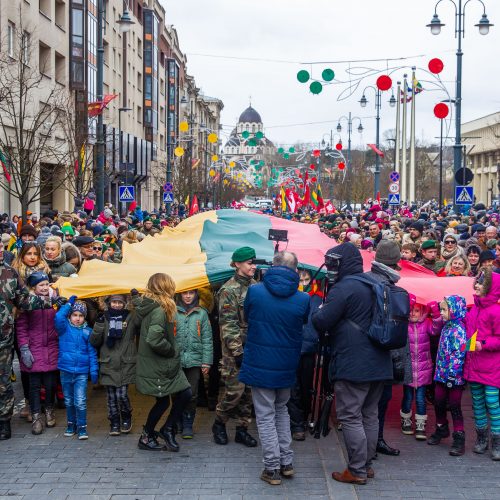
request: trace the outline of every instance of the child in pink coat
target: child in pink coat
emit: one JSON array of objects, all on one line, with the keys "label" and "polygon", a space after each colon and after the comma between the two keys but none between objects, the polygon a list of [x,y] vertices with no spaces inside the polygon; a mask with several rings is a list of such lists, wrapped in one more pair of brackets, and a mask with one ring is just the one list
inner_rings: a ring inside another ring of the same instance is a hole
[{"label": "child in pink coat", "polygon": [[400,412],[401,418],[401,427],[403,434],[413,435],[412,422],[412,402],[415,397],[416,411],[415,417],[416,421],[415,436],[417,440],[426,440],[425,428],[427,417],[425,395],[427,386],[432,383],[433,373],[433,365],[430,348],[430,335],[439,335],[442,327],[442,321],[439,310],[438,302],[431,302],[426,306],[417,303],[414,295],[410,293],[410,302],[411,306],[408,331],[412,365],[412,383],[403,386],[403,395]]},{"label": "child in pink coat", "polygon": [[488,430],[488,417],[490,422],[491,434],[491,455],[493,460],[500,460],[500,404],[499,399],[500,375],[500,274],[494,273],[491,266],[484,266],[475,279],[474,290],[475,288],[474,305],[467,315],[466,320],[467,338],[469,339],[476,333],[475,351],[467,351],[464,370],[464,377],[470,384],[472,394],[474,418],[477,436],[473,452],[478,453],[484,453],[488,448],[489,441]]}]

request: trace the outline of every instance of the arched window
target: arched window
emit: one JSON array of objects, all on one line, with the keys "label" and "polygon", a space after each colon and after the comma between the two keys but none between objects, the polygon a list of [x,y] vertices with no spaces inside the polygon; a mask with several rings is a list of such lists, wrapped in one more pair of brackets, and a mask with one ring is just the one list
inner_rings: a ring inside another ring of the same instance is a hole
[{"label": "arched window", "polygon": [[256,125],[254,124],[252,124],[252,133],[255,133],[256,131]]},{"label": "arched window", "polygon": [[245,125],[245,130],[249,132],[250,130],[250,125],[248,124]]}]

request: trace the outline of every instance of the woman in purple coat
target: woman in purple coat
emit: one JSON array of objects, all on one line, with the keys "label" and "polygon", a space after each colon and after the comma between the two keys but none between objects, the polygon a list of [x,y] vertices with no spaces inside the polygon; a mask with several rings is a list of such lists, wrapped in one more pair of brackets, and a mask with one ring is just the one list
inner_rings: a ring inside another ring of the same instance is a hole
[{"label": "woman in purple coat", "polygon": [[473,410],[477,436],[474,448],[474,453],[484,453],[488,448],[488,416],[490,421],[492,456],[492,460],[500,460],[500,406],[499,402],[500,370],[500,274],[492,273],[492,266],[484,266],[476,278],[474,286],[475,290],[474,305],[466,317],[467,336],[469,339],[476,333],[475,350],[467,352],[464,370],[464,378],[470,382],[473,402]]},{"label": "woman in purple coat", "polygon": [[[44,431],[44,424],[42,419],[40,391],[42,384],[45,388],[45,411],[47,427],[54,427],[56,423],[53,407],[53,402],[56,389],[57,377],[58,345],[58,336],[54,324],[55,310],[52,308],[40,310],[22,312],[17,319],[16,324],[18,346],[21,353],[20,365],[21,371],[29,373],[30,390],[29,395],[29,401],[32,414],[32,434],[39,435]],[[27,284],[36,295],[48,296],[50,292],[49,278],[44,272],[35,272],[27,278]]]},{"label": "woman in purple coat", "polygon": [[439,310],[438,302],[431,302],[426,306],[416,303],[416,297],[411,294],[410,299],[411,306],[408,331],[412,366],[412,383],[403,386],[403,395],[400,412],[401,418],[401,427],[403,434],[413,435],[412,420],[412,403],[415,396],[416,408],[416,418],[415,436],[417,440],[426,440],[425,428],[427,417],[425,395],[427,386],[432,383],[433,373],[434,368],[431,354],[430,335],[439,335],[442,327],[442,321]]}]

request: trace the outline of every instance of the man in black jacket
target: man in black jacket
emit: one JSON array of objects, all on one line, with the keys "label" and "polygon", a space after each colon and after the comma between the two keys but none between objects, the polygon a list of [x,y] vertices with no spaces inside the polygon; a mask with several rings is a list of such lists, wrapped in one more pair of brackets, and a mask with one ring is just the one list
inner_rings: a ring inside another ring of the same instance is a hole
[{"label": "man in black jacket", "polygon": [[332,359],[329,368],[329,378],[334,384],[336,399],[337,418],[342,425],[349,461],[348,468],[342,472],[333,472],[332,477],[337,481],[356,484],[366,484],[367,477],[375,477],[370,461],[375,454],[378,435],[378,402],[383,391],[384,381],[392,380],[392,365],[390,352],[378,348],[371,342],[366,333],[370,325],[374,300],[371,287],[348,277],[363,274],[363,261],[359,251],[352,243],[345,243],[330,250],[340,257],[337,281],[329,291],[325,305],[312,316],[313,324],[319,332],[329,332],[331,336]]}]

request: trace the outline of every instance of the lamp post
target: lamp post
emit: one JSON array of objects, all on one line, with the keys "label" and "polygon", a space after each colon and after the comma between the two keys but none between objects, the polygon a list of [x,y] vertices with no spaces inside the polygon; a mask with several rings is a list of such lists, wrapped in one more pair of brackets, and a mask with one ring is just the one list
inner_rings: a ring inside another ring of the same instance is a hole
[{"label": "lamp post", "polygon": [[188,106],[189,106],[188,122],[191,133],[191,137],[188,141],[188,156],[187,154],[188,162],[188,189],[189,203],[192,204],[192,183],[193,179],[192,164],[192,151],[194,136],[192,128],[194,124],[193,116],[193,112],[192,101],[183,96],[181,100],[181,106],[184,111],[186,111]]},{"label": "lamp post", "polygon": [[361,118],[357,117],[352,117],[352,113],[350,111],[348,117],[343,116],[338,119],[338,124],[336,128],[337,132],[341,134],[342,128],[341,123],[342,119],[347,121],[348,129],[348,144],[347,173],[347,178],[346,209],[351,211],[351,187],[350,183],[352,159],[351,152],[351,138],[353,121],[358,119],[359,123],[357,130],[361,134],[364,129],[362,125]]},{"label": "lamp post", "polygon": [[[119,160],[119,172],[121,173],[123,161],[122,162],[123,154],[123,143],[122,139],[121,120],[121,116],[122,112],[128,112],[133,109],[126,107],[120,107],[118,110],[118,128],[119,146],[118,150]],[[127,186],[128,184],[128,154],[127,157],[127,161],[125,164],[125,180]],[[127,211],[125,209],[126,207],[126,202],[123,202],[122,209],[123,214]]]},{"label": "lamp post", "polygon": [[[376,124],[376,145],[377,149],[380,149],[380,120],[381,98],[381,90],[372,86],[367,86],[363,91],[362,97],[359,102],[361,107],[366,108],[368,101],[365,94],[367,89],[372,89],[375,93]],[[374,197],[375,199],[380,191],[380,156],[376,154],[375,164],[374,181]],[[393,107],[396,105],[396,100],[393,94],[388,102],[390,106]]]},{"label": "lamp post", "polygon": [[[453,4],[455,8],[455,36],[458,42],[456,55],[457,59],[456,88],[455,103],[455,133],[454,156],[454,174],[461,168],[462,158],[461,129],[462,80],[462,59],[463,55],[462,48],[462,40],[465,34],[465,9],[467,5],[471,0],[450,0]],[[490,27],[494,26],[489,21],[486,12],[485,4],[482,0],[478,0],[483,7],[483,13],[481,18],[476,25],[481,35],[488,35]],[[435,5],[435,11],[431,22],[427,25],[433,35],[439,35],[444,24],[442,24],[437,14],[437,8],[442,0],[439,0]],[[453,184],[456,186],[456,179]]]}]

